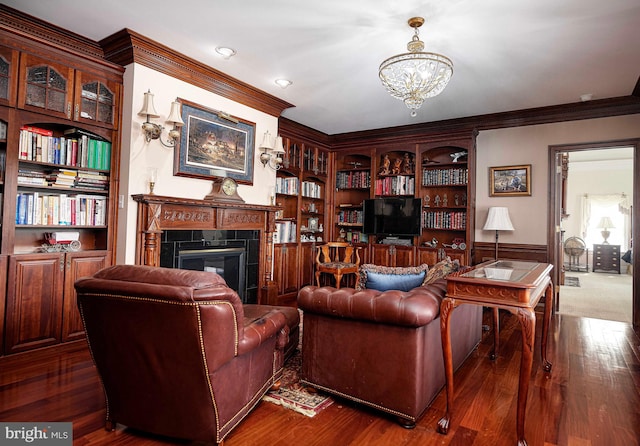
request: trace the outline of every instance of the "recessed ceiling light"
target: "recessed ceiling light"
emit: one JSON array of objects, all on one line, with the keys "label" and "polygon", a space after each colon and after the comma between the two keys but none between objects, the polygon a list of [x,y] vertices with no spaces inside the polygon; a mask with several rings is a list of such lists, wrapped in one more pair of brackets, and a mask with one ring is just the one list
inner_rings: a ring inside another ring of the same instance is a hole
[{"label": "recessed ceiling light", "polygon": [[224,59],[228,59],[236,54],[236,50],[232,48],[226,47],[216,47],[215,51],[223,57]]},{"label": "recessed ceiling light", "polygon": [[293,83],[291,81],[287,79],[276,79],[275,82],[277,85],[284,89],[285,88],[286,88]]}]

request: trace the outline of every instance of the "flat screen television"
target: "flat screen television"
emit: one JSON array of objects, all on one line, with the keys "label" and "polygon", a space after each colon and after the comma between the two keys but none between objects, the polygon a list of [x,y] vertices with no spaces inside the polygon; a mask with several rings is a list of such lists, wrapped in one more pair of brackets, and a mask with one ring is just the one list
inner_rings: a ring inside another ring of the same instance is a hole
[{"label": "flat screen television", "polygon": [[387,197],[383,198],[369,199],[363,201],[363,231],[366,234],[397,236],[416,236],[421,234],[421,218],[422,202],[420,198],[397,197]]}]

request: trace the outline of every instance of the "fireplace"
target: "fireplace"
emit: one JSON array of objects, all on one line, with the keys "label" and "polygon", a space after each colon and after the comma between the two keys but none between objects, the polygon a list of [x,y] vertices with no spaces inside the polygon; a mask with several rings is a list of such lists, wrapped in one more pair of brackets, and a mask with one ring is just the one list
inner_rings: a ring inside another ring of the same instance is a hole
[{"label": "fireplace", "polygon": [[224,278],[228,286],[236,291],[244,303],[257,303],[258,293],[259,231],[249,230],[167,230],[162,235],[161,244],[160,266],[174,268],[217,272]]},{"label": "fireplace", "polygon": [[[202,254],[208,258],[209,253],[189,253],[189,258],[180,259],[180,253],[188,254],[184,251],[201,251],[227,249],[244,249],[244,258],[235,251],[224,262],[238,262],[238,271],[244,271],[244,280],[238,276],[238,294],[243,295],[243,302],[273,305],[277,304],[277,284],[272,280],[273,248],[273,234],[275,230],[275,213],[280,207],[243,203],[221,202],[209,199],[204,200],[163,196],[151,194],[144,195],[140,194],[131,196],[138,203],[137,222],[136,264],[177,268],[182,264],[197,263],[196,257]],[[202,260],[197,269],[208,268],[234,270],[232,266],[218,265]],[[225,271],[225,276],[236,274]]]}]

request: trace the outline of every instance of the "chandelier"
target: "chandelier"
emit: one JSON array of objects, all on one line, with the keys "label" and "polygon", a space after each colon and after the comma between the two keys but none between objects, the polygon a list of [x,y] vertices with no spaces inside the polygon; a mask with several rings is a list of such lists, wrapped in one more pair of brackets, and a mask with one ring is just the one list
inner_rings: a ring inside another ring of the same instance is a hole
[{"label": "chandelier", "polygon": [[411,117],[417,116],[416,110],[420,108],[425,99],[436,96],[444,90],[453,74],[453,64],[449,58],[435,53],[423,52],[424,44],[418,37],[418,28],[424,24],[424,17],[414,17],[408,20],[408,25],[414,29],[414,35],[407,46],[408,53],[403,53],[389,58],[382,62],[379,69],[379,76],[386,89],[393,97],[403,100],[405,104],[411,111]]}]

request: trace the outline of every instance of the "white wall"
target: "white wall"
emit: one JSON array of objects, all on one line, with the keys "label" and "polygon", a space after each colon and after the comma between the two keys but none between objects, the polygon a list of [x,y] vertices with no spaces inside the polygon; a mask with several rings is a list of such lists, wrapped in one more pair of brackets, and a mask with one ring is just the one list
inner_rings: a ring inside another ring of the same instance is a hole
[{"label": "white wall", "polygon": [[[640,114],[624,116],[539,125],[484,131],[480,132],[477,139],[476,178],[476,202],[475,241],[494,242],[495,232],[482,230],[490,206],[507,206],[515,231],[501,231],[500,238],[501,243],[535,244],[547,245],[547,213],[549,188],[548,155],[550,145],[598,142],[640,137]],[[532,164],[532,195],[523,197],[490,197],[488,177],[490,167],[523,164]]]},{"label": "white wall", "polygon": [[[633,203],[633,160],[579,161],[571,161],[571,152],[569,156],[567,190],[567,207],[566,211],[569,216],[562,222],[562,226],[565,231],[565,241],[568,237],[575,236],[585,238],[581,232],[581,203],[585,194],[594,195],[619,194],[624,193],[628,198],[629,202]],[[626,250],[626,245],[621,248]]]},{"label": "white wall", "polygon": [[[131,264],[135,262],[137,204],[130,196],[149,192],[148,179],[148,168],[158,168],[158,179],[154,190],[154,194],[176,197],[202,199],[211,191],[211,181],[198,179],[173,176],[174,151],[161,145],[158,141],[146,142],[141,130],[145,118],[137,114],[142,108],[145,92],[151,90],[155,97],[154,102],[156,110],[161,116],[152,122],[163,125],[169,112],[171,102],[177,97],[187,100],[211,109],[220,110],[256,124],[255,133],[254,166],[253,185],[240,185],[237,192],[247,203],[268,205],[275,181],[275,171],[263,167],[258,158],[260,152],[257,147],[261,142],[264,132],[268,131],[273,135],[277,135],[278,123],[277,117],[262,112],[158,72],[139,64],[132,64],[126,67],[124,78],[124,94],[121,149],[120,194],[125,206],[119,210],[116,261],[120,264],[124,263]],[[162,137],[166,140],[166,130]]]}]

